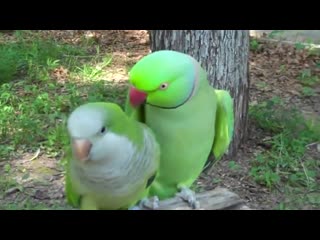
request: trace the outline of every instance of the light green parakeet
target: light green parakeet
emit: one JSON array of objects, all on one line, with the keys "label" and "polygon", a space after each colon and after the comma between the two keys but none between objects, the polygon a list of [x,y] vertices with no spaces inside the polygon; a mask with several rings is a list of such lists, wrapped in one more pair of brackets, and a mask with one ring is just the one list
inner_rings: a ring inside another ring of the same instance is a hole
[{"label": "light green parakeet", "polygon": [[219,159],[227,150],[232,139],[234,124],[233,100],[227,91],[214,89],[209,84],[206,73],[197,61],[190,56],[176,51],[162,50],[147,55],[135,64],[129,73],[129,81],[130,85],[126,106],[126,113],[136,119],[145,123],[154,132],[161,149],[160,167],[156,178],[151,187],[149,196],[158,196],[160,200],[172,197],[176,194],[188,201],[191,206],[195,207],[199,206],[190,187],[203,171],[209,156],[213,153],[215,158]]},{"label": "light green parakeet", "polygon": [[77,208],[89,210],[95,210],[104,209],[108,210],[127,209],[146,197],[150,186],[155,177],[159,165],[160,149],[151,130],[144,124],[129,118],[118,105],[111,103],[106,103],[99,102],[95,103],[87,103],[75,109],[68,118],[67,126],[71,141],[70,151],[67,160],[66,183],[66,193],[68,203]]}]

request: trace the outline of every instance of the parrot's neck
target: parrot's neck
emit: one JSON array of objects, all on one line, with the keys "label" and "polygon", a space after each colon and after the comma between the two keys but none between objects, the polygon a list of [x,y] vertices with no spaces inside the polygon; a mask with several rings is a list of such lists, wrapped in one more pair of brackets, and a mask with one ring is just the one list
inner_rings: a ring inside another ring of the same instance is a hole
[{"label": "parrot's neck", "polygon": [[206,80],[206,73],[202,67],[196,62],[195,61],[196,67],[196,72],[194,80],[194,85],[192,93],[190,95],[188,100],[192,99],[199,91],[200,89],[204,87],[204,81],[202,80]]}]

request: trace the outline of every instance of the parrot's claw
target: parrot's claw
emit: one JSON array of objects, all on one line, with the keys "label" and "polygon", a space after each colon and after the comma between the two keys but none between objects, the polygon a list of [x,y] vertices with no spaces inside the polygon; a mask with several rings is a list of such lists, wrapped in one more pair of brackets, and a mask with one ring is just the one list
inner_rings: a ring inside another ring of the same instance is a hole
[{"label": "parrot's claw", "polygon": [[139,203],[139,204],[129,208],[128,210],[144,210],[142,209],[146,208],[154,210],[158,208],[159,208],[159,198],[156,196],[153,197],[149,199],[147,198],[143,198]]},{"label": "parrot's claw", "polygon": [[143,210],[138,206],[133,206],[128,209],[129,210]]},{"label": "parrot's claw", "polygon": [[187,201],[190,206],[194,209],[200,209],[200,202],[196,200],[196,197],[194,192],[190,189],[185,187],[181,187],[180,190],[180,192],[175,195],[181,198],[185,201]]},{"label": "parrot's claw", "polygon": [[149,198],[145,198],[140,201],[139,206],[140,208],[144,207],[154,210],[158,208],[159,208],[159,198],[156,196],[153,197],[148,199]]}]

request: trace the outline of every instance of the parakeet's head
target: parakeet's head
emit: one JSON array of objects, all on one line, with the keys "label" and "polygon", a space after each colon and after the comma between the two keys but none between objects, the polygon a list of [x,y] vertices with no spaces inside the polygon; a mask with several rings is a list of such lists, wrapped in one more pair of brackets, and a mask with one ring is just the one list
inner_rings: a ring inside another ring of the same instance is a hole
[{"label": "parakeet's head", "polygon": [[179,52],[168,50],[163,50],[154,52],[144,57],[134,65],[129,74],[129,81],[131,85],[129,92],[130,100],[130,104],[134,107],[138,106],[144,102],[148,103],[148,104],[164,108],[175,108],[183,104],[192,96],[199,68],[199,64],[190,56]]},{"label": "parakeet's head", "polygon": [[127,117],[118,105],[111,103],[104,103],[101,102],[97,103],[89,103],[82,105],[74,110],[69,117],[67,124],[68,131],[70,136],[74,158],[82,162],[87,162],[88,160],[95,161],[99,161],[103,160],[108,156],[112,158],[110,155],[115,154],[114,149],[116,144],[121,144],[121,130],[126,124]]}]

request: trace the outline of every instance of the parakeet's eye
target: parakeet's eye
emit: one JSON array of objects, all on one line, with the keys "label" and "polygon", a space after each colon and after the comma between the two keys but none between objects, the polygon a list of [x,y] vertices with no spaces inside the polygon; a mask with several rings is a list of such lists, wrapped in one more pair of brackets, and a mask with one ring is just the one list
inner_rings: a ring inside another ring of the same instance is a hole
[{"label": "parakeet's eye", "polygon": [[168,87],[168,83],[162,83],[159,88],[162,90],[166,89]]},{"label": "parakeet's eye", "polygon": [[103,128],[99,131],[102,133],[106,132],[105,131],[105,127],[101,127]]}]

